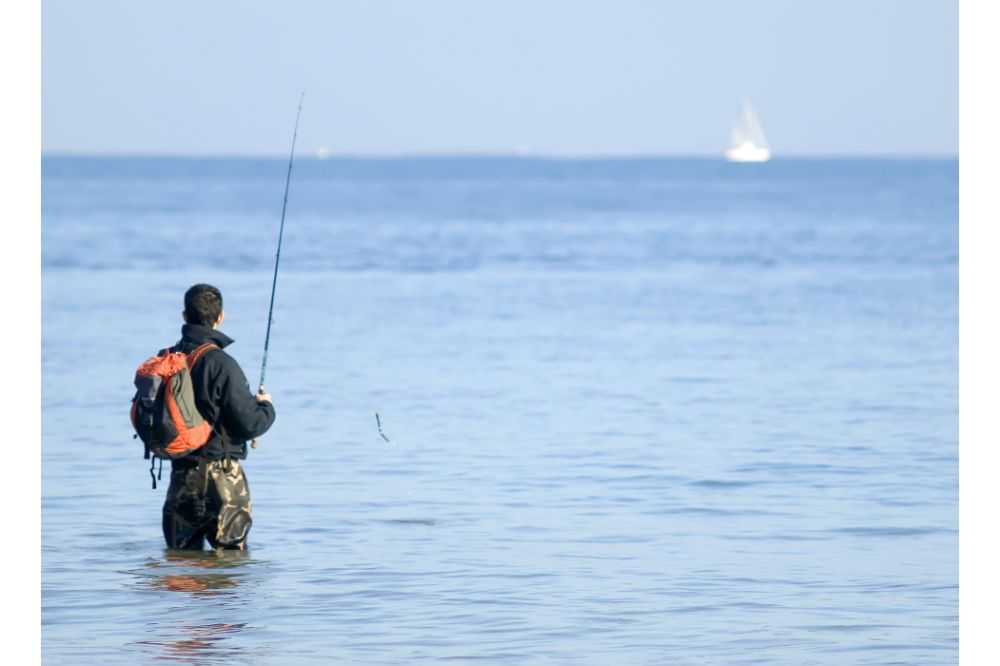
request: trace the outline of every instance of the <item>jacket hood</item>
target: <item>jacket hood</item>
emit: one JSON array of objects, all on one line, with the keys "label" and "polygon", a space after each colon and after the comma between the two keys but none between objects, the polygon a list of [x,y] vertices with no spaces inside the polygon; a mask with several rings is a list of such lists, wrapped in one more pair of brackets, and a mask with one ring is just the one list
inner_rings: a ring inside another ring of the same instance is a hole
[{"label": "jacket hood", "polygon": [[191,324],[184,324],[182,327],[182,342],[189,342],[198,345],[208,342],[214,343],[222,349],[234,342],[234,340],[222,332],[203,325]]}]

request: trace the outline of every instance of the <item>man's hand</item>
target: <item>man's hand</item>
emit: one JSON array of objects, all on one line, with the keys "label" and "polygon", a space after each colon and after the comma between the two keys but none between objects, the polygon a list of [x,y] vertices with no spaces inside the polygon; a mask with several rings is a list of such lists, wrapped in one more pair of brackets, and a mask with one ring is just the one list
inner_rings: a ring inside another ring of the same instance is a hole
[{"label": "man's hand", "polygon": [[262,384],[258,389],[258,393],[254,396],[257,402],[272,402],[272,398],[270,394],[266,393]]}]

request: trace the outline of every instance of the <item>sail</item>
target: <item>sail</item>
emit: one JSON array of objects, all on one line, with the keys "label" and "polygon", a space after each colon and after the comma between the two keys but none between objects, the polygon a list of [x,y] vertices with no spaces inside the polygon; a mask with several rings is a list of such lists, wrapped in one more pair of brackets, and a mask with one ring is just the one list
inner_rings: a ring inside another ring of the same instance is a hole
[{"label": "sail", "polygon": [[743,100],[740,118],[733,128],[731,135],[730,146],[726,153],[726,157],[731,161],[765,161],[770,158],[770,149],[761,124],[749,102]]}]

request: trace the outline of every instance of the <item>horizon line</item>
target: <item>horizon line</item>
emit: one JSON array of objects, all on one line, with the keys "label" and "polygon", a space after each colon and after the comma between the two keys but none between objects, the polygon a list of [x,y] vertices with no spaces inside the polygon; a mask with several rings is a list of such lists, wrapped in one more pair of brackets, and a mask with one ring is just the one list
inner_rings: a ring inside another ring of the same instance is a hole
[{"label": "horizon line", "polygon": [[[528,153],[475,151],[463,151],[375,153],[354,152],[334,153],[314,149],[296,154],[295,159],[319,162],[335,160],[397,160],[420,159],[495,159],[559,161],[641,160],[645,159],[710,160],[727,161],[722,152],[716,153],[586,153],[576,154],[532,152]],[[130,152],[120,151],[43,151],[39,153],[40,158],[157,159],[238,159],[257,160],[288,159],[288,153],[175,152],[139,151]],[[959,159],[960,155],[957,151],[953,153],[891,153],[821,153],[798,152],[773,155],[769,161],[797,160],[846,160],[881,159],[904,160],[908,159],[925,160],[937,159],[946,160]]]}]

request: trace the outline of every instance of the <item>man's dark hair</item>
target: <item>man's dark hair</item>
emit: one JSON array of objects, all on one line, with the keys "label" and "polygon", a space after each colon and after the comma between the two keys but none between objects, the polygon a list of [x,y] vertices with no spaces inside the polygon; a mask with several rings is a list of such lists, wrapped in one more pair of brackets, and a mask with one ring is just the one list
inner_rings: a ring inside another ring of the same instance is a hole
[{"label": "man's dark hair", "polygon": [[188,289],[184,298],[184,307],[187,314],[187,323],[213,326],[216,322],[223,309],[223,302],[221,293],[218,288],[208,284],[196,284]]}]

